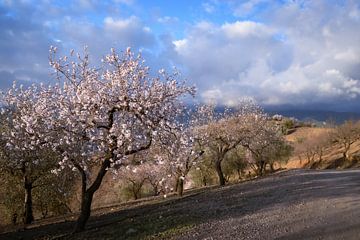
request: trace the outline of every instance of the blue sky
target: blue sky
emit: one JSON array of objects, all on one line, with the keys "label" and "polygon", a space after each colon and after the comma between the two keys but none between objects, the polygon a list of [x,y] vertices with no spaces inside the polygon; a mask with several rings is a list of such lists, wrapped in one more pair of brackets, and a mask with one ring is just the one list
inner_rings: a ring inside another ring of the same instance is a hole
[{"label": "blue sky", "polygon": [[234,104],[242,97],[252,97],[265,106],[284,106],[288,107],[351,111],[360,111],[360,2],[356,0],[214,0],[188,0],[184,1],[158,0],[109,0],[105,1],[85,0],[64,1],[48,0],[0,0],[0,88],[4,89],[11,86],[13,80],[26,84],[43,81],[51,82],[51,72],[47,62],[49,45],[59,46],[62,55],[67,53],[73,48],[80,51],[84,45],[88,45],[95,63],[113,47],[121,51],[130,45],[134,51],[142,51],[144,57],[152,69],[169,68],[175,66],[181,70],[184,77],[198,88],[197,98],[201,101],[207,101],[215,99],[222,104]]}]

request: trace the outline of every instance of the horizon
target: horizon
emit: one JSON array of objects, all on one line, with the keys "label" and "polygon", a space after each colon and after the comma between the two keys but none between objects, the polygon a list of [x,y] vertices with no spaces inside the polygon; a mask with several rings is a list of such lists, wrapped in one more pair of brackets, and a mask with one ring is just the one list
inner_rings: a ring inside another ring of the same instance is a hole
[{"label": "horizon", "polygon": [[144,58],[153,71],[164,68],[170,71],[174,67],[180,70],[182,76],[198,88],[196,101],[206,102],[214,98],[219,104],[232,105],[240,98],[247,97],[254,98],[262,107],[283,110],[349,112],[360,113],[360,3],[356,1],[324,0],[311,1],[299,0],[246,0],[240,1],[230,0],[180,1],[170,3],[164,0],[149,1],[139,0],[119,0],[97,1],[93,0],[61,1],[21,1],[5,0],[0,3],[0,23],[1,27],[0,48],[0,91],[10,87],[14,80],[25,85],[50,81],[52,71],[48,64],[48,50],[51,45],[58,46],[61,55],[67,55],[72,48],[81,53],[83,46],[88,45],[91,56],[95,65],[99,63],[100,58],[109,52],[111,47],[123,52],[129,45],[136,52],[141,52]]}]

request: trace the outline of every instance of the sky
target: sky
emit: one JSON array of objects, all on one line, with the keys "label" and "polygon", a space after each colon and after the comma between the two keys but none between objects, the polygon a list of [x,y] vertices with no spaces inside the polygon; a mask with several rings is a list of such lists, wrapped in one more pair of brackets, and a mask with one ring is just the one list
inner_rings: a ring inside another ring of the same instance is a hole
[{"label": "sky", "polygon": [[140,51],[146,62],[153,70],[178,68],[188,83],[197,87],[197,101],[216,101],[220,104],[233,105],[242,97],[251,97],[265,107],[300,109],[313,109],[360,112],[360,0],[354,0],[166,0],[62,0],[0,0],[0,89],[5,89],[11,86],[13,81],[26,85],[40,82],[51,82],[53,78],[48,62],[49,46],[57,46],[60,50],[60,54],[66,55],[73,49],[81,52],[84,46],[88,46],[94,65],[100,65],[100,59],[113,48],[121,51],[130,46],[134,52]]}]

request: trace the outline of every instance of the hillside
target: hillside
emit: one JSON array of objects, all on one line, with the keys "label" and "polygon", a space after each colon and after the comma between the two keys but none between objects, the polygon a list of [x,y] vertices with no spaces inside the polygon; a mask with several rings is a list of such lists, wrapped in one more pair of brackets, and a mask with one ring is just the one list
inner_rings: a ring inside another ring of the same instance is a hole
[{"label": "hillside", "polygon": [[[328,169],[334,169],[341,168],[339,169],[359,167],[360,165],[359,157],[360,155],[360,141],[355,142],[350,149],[350,153],[354,160],[350,163],[343,160],[342,155],[342,147],[338,144],[334,143],[324,148],[321,164],[317,163],[311,166],[308,163],[306,158],[301,150],[298,150],[300,144],[299,141],[306,141],[311,140],[319,136],[330,133],[331,129],[327,128],[311,127],[299,127],[292,133],[286,136],[286,140],[292,143],[295,148],[294,152],[288,163],[281,166],[283,168],[289,169],[300,168]],[[315,158],[315,163],[317,160]]]},{"label": "hillside", "polygon": [[190,194],[180,199],[174,198],[162,201],[152,201],[136,206],[129,207],[119,210],[115,207],[97,212],[97,216],[92,217],[85,232],[73,235],[68,235],[73,222],[66,222],[32,228],[21,232],[17,232],[0,235],[0,239],[147,239],[359,239],[360,233],[360,194],[360,170],[327,171],[301,170],[284,171],[265,178],[219,188],[205,189]]}]

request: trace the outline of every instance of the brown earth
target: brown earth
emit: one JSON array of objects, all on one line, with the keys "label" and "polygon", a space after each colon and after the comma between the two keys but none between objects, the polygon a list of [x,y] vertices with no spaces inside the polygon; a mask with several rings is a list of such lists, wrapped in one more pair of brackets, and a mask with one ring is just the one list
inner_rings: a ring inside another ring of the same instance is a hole
[{"label": "brown earth", "polygon": [[[333,144],[324,149],[323,160],[321,164],[315,164],[313,168],[320,169],[343,169],[356,167],[360,167],[360,140],[352,145],[350,149],[350,155],[354,157],[354,161],[350,162],[343,161],[342,146],[338,144]],[[288,162],[286,164],[282,164],[281,168],[289,169],[306,168],[310,167],[304,155],[296,153],[296,148],[299,144],[298,141],[301,140],[311,139],[312,138],[325,133],[330,133],[332,130],[328,128],[304,127],[297,128],[293,133],[286,136],[286,140],[292,143],[295,148],[295,152]],[[299,159],[299,155],[301,156]]]}]

